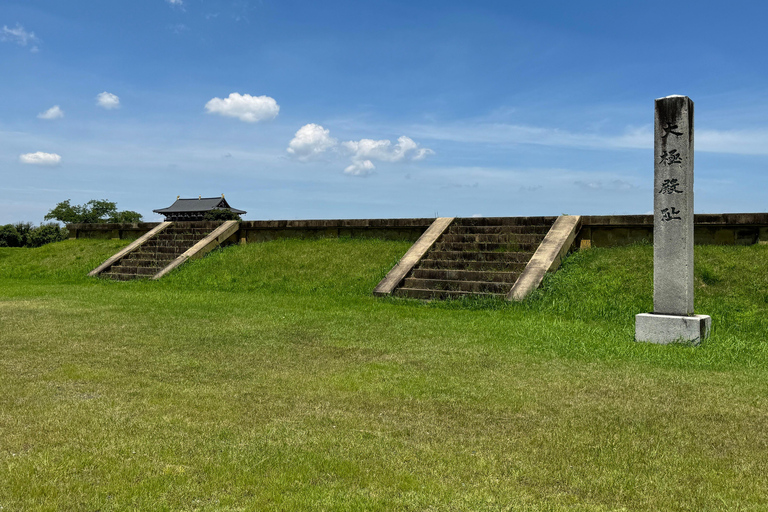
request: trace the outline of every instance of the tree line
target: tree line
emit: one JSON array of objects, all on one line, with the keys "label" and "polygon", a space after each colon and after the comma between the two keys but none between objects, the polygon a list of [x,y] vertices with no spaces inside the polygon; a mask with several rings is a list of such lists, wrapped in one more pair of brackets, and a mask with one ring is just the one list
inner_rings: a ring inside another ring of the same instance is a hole
[{"label": "tree line", "polygon": [[[129,210],[119,211],[115,202],[104,200],[91,200],[81,205],[72,205],[68,199],[59,203],[45,215],[44,220],[55,220],[65,224],[88,223],[134,223],[142,221],[142,214]],[[65,240],[68,236],[68,230],[55,222],[43,223],[36,227],[31,223],[22,222],[14,224],[0,225],[0,247],[39,247],[45,244]],[[241,220],[238,215],[227,209],[214,209],[205,214],[205,220]]]},{"label": "tree line", "polygon": [[[128,210],[118,212],[116,203],[106,200],[91,200],[81,205],[72,205],[69,199],[59,203],[45,215],[44,220],[55,220],[66,224],[77,223],[133,223],[142,221],[142,215],[137,212]],[[68,236],[68,230],[55,222],[43,223],[36,227],[31,223],[27,222],[0,225],[0,247],[39,247],[45,244],[65,240]]]}]

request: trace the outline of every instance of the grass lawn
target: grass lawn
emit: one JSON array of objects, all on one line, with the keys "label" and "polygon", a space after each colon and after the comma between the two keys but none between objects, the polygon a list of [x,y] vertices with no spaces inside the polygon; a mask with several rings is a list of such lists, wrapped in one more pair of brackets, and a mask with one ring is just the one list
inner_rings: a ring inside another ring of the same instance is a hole
[{"label": "grass lawn", "polygon": [[591,250],[576,253],[526,302],[470,301],[431,303],[371,297],[371,290],[410,245],[402,242],[333,239],[312,241],[287,240],[226,248],[188,265],[158,282],[108,282],[84,276],[126,242],[70,240],[36,249],[0,249],[0,510],[647,510],[768,510],[768,246],[696,248],[696,311],[713,317],[713,335],[699,347],[633,343],[634,314],[652,310],[652,246]]}]

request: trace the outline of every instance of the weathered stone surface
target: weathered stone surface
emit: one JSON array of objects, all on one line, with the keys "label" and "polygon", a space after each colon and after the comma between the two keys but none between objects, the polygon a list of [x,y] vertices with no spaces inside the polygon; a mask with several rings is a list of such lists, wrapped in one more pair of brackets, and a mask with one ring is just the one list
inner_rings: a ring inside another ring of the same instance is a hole
[{"label": "weathered stone surface", "polygon": [[375,288],[373,294],[377,296],[383,296],[391,294],[400,284],[406,276],[434,244],[437,240],[450,225],[454,218],[449,216],[448,218],[437,218],[421,237],[417,241],[406,253],[397,264]]},{"label": "weathered stone surface", "polygon": [[693,254],[694,236],[693,171],[694,127],[693,123],[694,107],[690,98],[683,96],[671,96],[655,100],[655,134],[654,155],[655,161],[654,184],[654,312],[675,315],[693,315]]},{"label": "weathered stone surface", "polygon": [[539,286],[546,272],[556,270],[572,245],[581,225],[581,216],[560,216],[554,223],[549,231],[526,266],[522,274],[517,280],[507,295],[507,301],[521,301],[531,292]]},{"label": "weathered stone surface", "polygon": [[236,239],[236,235],[238,231],[238,221],[232,220],[225,221],[204,238],[198,242],[154,275],[151,279],[158,280],[188,260],[200,258],[229,239]]},{"label": "weathered stone surface", "polygon": [[697,344],[708,337],[711,327],[711,317],[707,315],[697,315],[689,316],[646,313],[636,315],[636,324],[635,337],[636,341],[662,344],[677,343],[688,343]]},{"label": "weathered stone surface", "polygon": [[146,241],[150,239],[171,225],[171,222],[161,222],[152,229],[124,248],[108,259],[103,263],[89,273],[88,275],[92,277],[97,276],[102,272],[127,255],[140,247]]},{"label": "weathered stone surface", "polygon": [[693,253],[694,237],[693,188],[694,128],[693,119],[694,111],[693,102],[686,96],[671,96],[655,100],[654,180],[654,312],[636,315],[635,339],[639,341],[665,344],[677,342],[698,343],[709,335],[711,317],[704,315],[694,315],[694,292],[693,281],[694,259]]}]

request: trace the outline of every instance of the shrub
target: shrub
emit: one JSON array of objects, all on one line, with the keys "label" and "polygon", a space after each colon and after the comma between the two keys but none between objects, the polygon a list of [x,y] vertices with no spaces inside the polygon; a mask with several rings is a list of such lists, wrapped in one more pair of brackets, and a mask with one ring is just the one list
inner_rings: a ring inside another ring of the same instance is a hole
[{"label": "shrub", "polygon": [[28,246],[28,241],[29,233],[35,226],[30,222],[19,222],[13,225],[21,237],[22,239],[20,246]]},{"label": "shrub", "polygon": [[39,247],[49,243],[61,241],[66,239],[68,235],[68,232],[66,228],[61,228],[57,223],[46,223],[34,228],[29,232],[26,246],[31,247]]},{"label": "shrub", "polygon": [[18,230],[11,223],[6,225],[0,226],[0,247],[22,247],[24,240],[23,236],[19,234]]},{"label": "shrub", "polygon": [[240,221],[241,217],[230,210],[226,209],[213,209],[205,213],[204,218],[206,220],[236,220]]}]

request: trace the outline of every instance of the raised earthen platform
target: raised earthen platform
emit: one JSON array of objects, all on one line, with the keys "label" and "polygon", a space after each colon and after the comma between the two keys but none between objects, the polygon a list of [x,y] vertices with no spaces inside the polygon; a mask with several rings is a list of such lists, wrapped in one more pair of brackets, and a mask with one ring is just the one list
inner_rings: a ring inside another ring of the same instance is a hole
[{"label": "raised earthen platform", "polygon": [[[618,215],[614,216],[561,216],[555,224],[555,217],[535,217],[376,219],[245,221],[230,224],[225,239],[242,243],[253,243],[285,238],[373,238],[417,242],[373,292],[377,295],[398,295],[416,298],[448,298],[469,295],[489,295],[506,296],[507,300],[521,300],[539,285],[545,273],[556,269],[568,250],[591,247],[610,247],[653,241],[653,215]],[[738,214],[699,214],[694,217],[694,238],[696,244],[745,245],[768,242],[768,213],[742,213]],[[103,238],[142,239],[145,244],[147,233],[165,230],[161,223],[137,223],[133,224],[69,224],[70,238]],[[112,267],[119,270],[122,261],[136,248],[134,243],[91,274],[98,274]],[[207,250],[196,250],[176,256],[178,260],[167,264],[168,270]],[[165,274],[158,269],[140,268],[157,279]],[[206,242],[206,247],[224,242],[216,236],[214,242]]]},{"label": "raised earthen platform", "polygon": [[[282,238],[310,238],[361,237],[411,241],[415,242],[435,220],[434,218],[405,218],[397,219],[282,220],[268,221],[241,221],[236,237],[240,242],[260,242]],[[757,243],[768,243],[768,213],[728,213],[724,214],[697,214],[694,218],[696,244],[732,245],[749,245]],[[653,243],[653,215],[608,215],[604,216],[581,216],[582,227],[576,239],[577,246],[605,247],[626,245],[641,242]],[[158,226],[158,223],[111,224],[69,224],[70,238],[136,239]],[[522,219],[530,217],[511,217]]]}]

